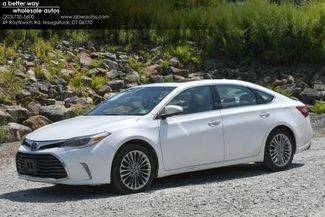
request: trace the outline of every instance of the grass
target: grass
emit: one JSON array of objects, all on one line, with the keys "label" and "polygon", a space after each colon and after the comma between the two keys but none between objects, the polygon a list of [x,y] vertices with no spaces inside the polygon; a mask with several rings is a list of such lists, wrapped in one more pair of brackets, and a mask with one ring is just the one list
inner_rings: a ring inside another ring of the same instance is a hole
[{"label": "grass", "polygon": [[1,87],[5,89],[7,93],[6,95],[2,94],[0,96],[0,101],[4,102],[6,104],[13,102],[17,93],[22,90],[25,85],[25,81],[16,77],[16,75],[14,71],[18,69],[14,68],[11,68],[10,71],[7,71],[0,74],[0,83]]},{"label": "grass", "polygon": [[325,102],[323,101],[316,101],[315,105],[312,106],[311,109],[312,112],[318,114],[325,114]]},{"label": "grass", "polygon": [[145,65],[144,63],[131,56],[131,57],[128,58],[127,63],[128,67],[129,67],[136,71],[141,75],[144,73]]},{"label": "grass", "polygon": [[91,87],[96,90],[100,89],[102,87],[107,83],[108,79],[106,76],[94,76],[96,75],[92,76],[92,83]]},{"label": "grass", "polygon": [[2,123],[0,125],[0,143],[3,143],[8,141],[8,136],[9,132],[8,131],[5,127],[4,125],[6,124]]}]

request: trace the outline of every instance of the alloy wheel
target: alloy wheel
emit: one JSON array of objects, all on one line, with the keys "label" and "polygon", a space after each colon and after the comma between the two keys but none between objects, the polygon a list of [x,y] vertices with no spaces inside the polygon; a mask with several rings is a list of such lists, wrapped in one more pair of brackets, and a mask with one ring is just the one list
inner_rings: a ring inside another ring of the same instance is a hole
[{"label": "alloy wheel", "polygon": [[292,153],[292,146],[290,140],[287,135],[283,134],[276,134],[271,141],[270,146],[270,154],[272,162],[276,165],[280,167],[286,166],[289,161],[290,161]]},{"label": "alloy wheel", "polygon": [[133,190],[137,190],[143,188],[148,182],[150,178],[151,174],[151,166],[150,161],[147,155],[141,151],[137,150],[133,150],[135,151],[128,152],[123,158],[120,165],[120,176],[123,183],[126,187]]}]

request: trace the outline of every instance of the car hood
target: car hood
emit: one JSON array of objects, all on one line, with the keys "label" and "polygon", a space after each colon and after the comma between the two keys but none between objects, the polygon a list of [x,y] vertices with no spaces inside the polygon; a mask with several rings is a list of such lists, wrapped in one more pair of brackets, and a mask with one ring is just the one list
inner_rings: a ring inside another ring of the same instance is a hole
[{"label": "car hood", "polygon": [[27,135],[26,138],[35,141],[63,140],[68,139],[75,137],[84,136],[103,132],[112,130],[118,128],[133,124],[141,117],[139,116],[79,116],[74,118],[68,119],[51,124],[38,129],[35,131]]}]

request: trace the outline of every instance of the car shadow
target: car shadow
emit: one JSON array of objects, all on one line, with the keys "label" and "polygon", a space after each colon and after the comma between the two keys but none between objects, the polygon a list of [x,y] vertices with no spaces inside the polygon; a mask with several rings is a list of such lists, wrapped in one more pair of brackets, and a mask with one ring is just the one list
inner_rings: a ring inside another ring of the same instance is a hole
[{"label": "car shadow", "polygon": [[[20,190],[6,193],[0,195],[0,200],[4,199],[16,202],[41,203],[54,203],[70,201],[76,201],[86,199],[95,199],[115,197],[124,197],[124,195],[120,195],[113,192],[110,186],[105,185],[99,186],[76,186],[55,185],[49,186],[24,190]],[[258,176],[271,173],[264,168],[261,164],[240,164],[242,165],[231,166],[195,172],[188,173],[166,177],[154,180],[149,191],[148,189],[144,194],[169,188],[186,186],[191,185],[199,185],[216,182],[220,182],[250,177]],[[293,163],[290,169],[298,168],[304,165],[300,163]]]}]

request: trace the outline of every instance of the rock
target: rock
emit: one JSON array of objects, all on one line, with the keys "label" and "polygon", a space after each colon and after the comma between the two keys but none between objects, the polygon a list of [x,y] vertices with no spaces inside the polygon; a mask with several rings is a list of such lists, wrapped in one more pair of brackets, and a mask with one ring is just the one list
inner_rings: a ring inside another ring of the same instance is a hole
[{"label": "rock", "polygon": [[177,68],[182,68],[183,66],[179,59],[176,57],[172,57],[169,61],[170,65]]},{"label": "rock", "polygon": [[39,103],[35,101],[32,101],[28,103],[26,107],[32,114],[33,115],[37,115],[39,114],[39,110],[41,106],[41,104],[39,104]]},{"label": "rock", "polygon": [[0,126],[6,123],[14,121],[14,118],[8,113],[4,111],[1,111],[0,109]]},{"label": "rock", "polygon": [[90,103],[88,99],[83,97],[80,98],[76,96],[73,96],[75,97],[65,99],[64,102],[64,103],[66,107],[70,107],[72,103],[73,104],[77,104],[85,106],[89,105],[89,103]]},{"label": "rock", "polygon": [[17,93],[16,98],[18,101],[22,100],[31,96],[31,94],[28,90],[24,89],[22,90],[21,91]]},{"label": "rock", "polygon": [[155,74],[160,74],[162,72],[162,68],[161,66],[157,64],[152,64],[154,65],[151,65],[145,68],[145,73],[150,75]]},{"label": "rock", "polygon": [[23,121],[27,119],[32,115],[30,111],[27,110],[27,109],[20,106],[7,106],[6,108],[6,112],[8,112],[18,123],[22,123]]},{"label": "rock", "polygon": [[90,75],[94,75],[98,74],[98,69],[97,68],[93,68],[88,71],[88,72]]},{"label": "rock", "polygon": [[107,64],[111,70],[112,69],[118,70],[119,68],[119,67],[118,63],[114,61],[109,59],[105,59],[104,63],[105,61],[105,64]]},{"label": "rock", "polygon": [[38,116],[32,116],[23,122],[23,124],[29,127],[33,130],[35,130],[39,128],[49,124],[53,122],[52,121],[45,117],[41,115],[36,115]]},{"label": "rock", "polygon": [[172,66],[170,66],[167,70],[167,74],[179,75],[183,76],[187,76],[189,72],[187,71],[189,70],[183,69],[179,69]]},{"label": "rock", "polygon": [[42,104],[40,105],[52,105],[56,104],[56,100],[54,99],[44,98],[42,99],[37,100]]},{"label": "rock", "polygon": [[153,83],[160,83],[164,82],[164,79],[162,75],[152,75],[149,77],[149,81]]},{"label": "rock", "polygon": [[62,40],[61,42],[64,46],[68,47],[72,44],[70,42],[66,40]]},{"label": "rock", "polygon": [[34,62],[30,61],[25,61],[25,66],[26,68],[33,67],[35,66]]},{"label": "rock", "polygon": [[123,80],[116,80],[114,81],[110,81],[106,84],[114,91],[119,91],[124,88],[125,84]]},{"label": "rock", "polygon": [[87,86],[91,86],[92,82],[92,78],[85,76],[83,76],[82,79],[83,83]]},{"label": "rock", "polygon": [[7,140],[11,142],[13,141],[17,141],[22,140],[23,137],[27,134],[33,131],[28,127],[21,124],[11,122],[4,126],[4,128],[8,133]]},{"label": "rock", "polygon": [[50,106],[45,106],[41,107],[39,112],[41,116],[42,115],[55,122],[55,121],[59,121],[65,119],[70,118],[74,116],[74,114],[73,110],[69,108],[65,108],[64,106],[58,105],[48,105]]},{"label": "rock", "polygon": [[133,71],[129,73],[125,76],[125,80],[129,83],[138,83],[138,82],[140,78],[139,74],[135,71]]},{"label": "rock", "polygon": [[276,79],[273,83],[273,85],[278,86],[282,85],[283,84],[282,80]]},{"label": "rock", "polygon": [[107,77],[112,80],[118,78],[119,77],[121,72],[120,72],[115,69],[113,69],[107,72]]},{"label": "rock", "polygon": [[73,70],[67,69],[61,69],[60,72],[61,76],[66,80],[69,80],[74,73]]},{"label": "rock", "polygon": [[124,54],[122,55],[119,56],[119,57],[123,62],[127,62],[128,58],[128,56]]},{"label": "rock", "polygon": [[294,77],[292,75],[288,75],[287,80],[288,85],[289,84],[293,84],[295,81]]},{"label": "rock", "polygon": [[107,69],[99,67],[100,68],[95,68],[97,69],[97,73],[95,74],[100,75],[104,75],[109,71]]},{"label": "rock", "polygon": [[108,99],[116,95],[115,93],[107,93],[104,95],[104,99]]},{"label": "rock", "polygon": [[318,82],[314,84],[314,89],[320,91],[325,91],[325,84],[323,83]]},{"label": "rock", "polygon": [[185,82],[186,80],[186,78],[182,76],[178,75],[174,75],[174,80],[180,82]]},{"label": "rock", "polygon": [[263,83],[267,84],[272,83],[272,79],[273,80],[271,76],[267,76],[263,77],[262,81],[263,79]]},{"label": "rock", "polygon": [[110,52],[106,52],[105,54],[108,59],[115,61],[117,61],[116,54]]},{"label": "rock", "polygon": [[104,86],[97,90],[96,93],[100,95],[101,96],[103,96],[108,93],[111,93],[112,91],[111,87],[107,85],[104,85]]},{"label": "rock", "polygon": [[308,87],[306,88],[302,91],[300,95],[304,103],[310,104],[314,104],[317,99],[318,101],[321,97],[321,93],[318,91],[314,89],[308,88]]},{"label": "rock", "polygon": [[164,82],[173,82],[174,78],[172,74],[164,76],[163,75]]},{"label": "rock", "polygon": [[88,53],[83,52],[78,54],[80,63],[87,66],[91,65],[92,59]]},{"label": "rock", "polygon": [[103,52],[93,52],[90,54],[91,58],[93,58],[97,59],[105,57],[105,53]]},{"label": "rock", "polygon": [[75,93],[71,90],[64,90],[62,91],[58,91],[58,93],[56,97],[56,100],[66,100],[64,99],[69,98],[75,96]]},{"label": "rock", "polygon": [[33,68],[29,68],[26,73],[28,79],[35,82],[37,81],[37,79],[35,75],[34,69]]}]

